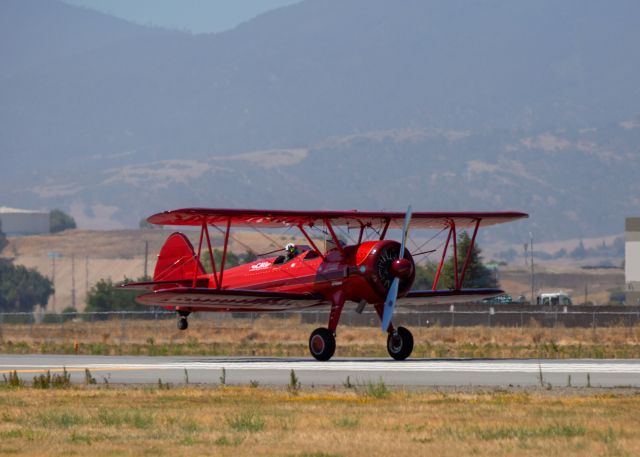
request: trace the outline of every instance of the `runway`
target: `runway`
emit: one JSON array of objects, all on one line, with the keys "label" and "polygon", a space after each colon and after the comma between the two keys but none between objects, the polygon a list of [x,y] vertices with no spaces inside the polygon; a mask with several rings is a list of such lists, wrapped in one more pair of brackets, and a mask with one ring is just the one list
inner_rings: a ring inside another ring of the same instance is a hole
[{"label": "runway", "polygon": [[342,386],[348,378],[352,384],[383,381],[389,386],[482,386],[487,387],[538,386],[542,383],[554,386],[571,386],[614,387],[640,387],[640,360],[595,359],[555,360],[456,359],[411,359],[401,362],[385,359],[359,358],[337,358],[327,362],[318,362],[310,358],[218,357],[71,356],[67,355],[0,355],[0,375],[15,370],[22,379],[30,382],[34,376],[47,370],[60,371],[64,368],[71,374],[72,382],[83,383],[85,378],[85,369],[89,369],[98,384],[152,384],[160,381],[177,385],[185,383],[219,385],[224,371],[224,382],[229,385],[247,385],[253,381],[263,385],[285,385],[289,383],[291,370],[294,370],[303,386]]}]

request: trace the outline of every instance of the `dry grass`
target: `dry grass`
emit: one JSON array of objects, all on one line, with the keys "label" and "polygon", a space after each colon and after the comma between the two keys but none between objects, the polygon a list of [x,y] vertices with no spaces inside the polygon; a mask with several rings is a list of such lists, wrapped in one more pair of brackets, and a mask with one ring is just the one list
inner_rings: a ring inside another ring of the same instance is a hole
[{"label": "dry grass", "polygon": [[[301,324],[298,318],[286,319],[262,318],[257,320],[243,319],[214,320],[210,319],[191,319],[189,330],[182,332],[176,329],[174,320],[140,321],[68,322],[64,324],[42,324],[38,325],[2,324],[0,332],[0,351],[7,353],[75,353],[74,342],[78,343],[78,354],[216,355],[308,356],[308,336],[317,325]],[[520,328],[479,326],[475,327],[415,327],[411,329],[416,342],[413,357],[494,357],[503,358],[526,357],[569,358],[640,358],[640,326],[591,329],[579,328],[545,328],[534,326]],[[338,330],[337,356],[386,356],[386,336],[377,328],[341,326]]]},{"label": "dry grass", "polygon": [[565,392],[564,396],[546,392],[392,392],[378,398],[354,391],[302,391],[294,396],[282,390],[257,388],[104,389],[82,388],[49,391],[1,388],[0,393],[0,455],[48,456],[53,455],[185,455],[253,456],[258,455],[295,456],[429,455],[450,456],[471,455],[496,457],[509,455],[634,456],[640,448],[640,414],[640,396],[638,392],[614,393]]}]

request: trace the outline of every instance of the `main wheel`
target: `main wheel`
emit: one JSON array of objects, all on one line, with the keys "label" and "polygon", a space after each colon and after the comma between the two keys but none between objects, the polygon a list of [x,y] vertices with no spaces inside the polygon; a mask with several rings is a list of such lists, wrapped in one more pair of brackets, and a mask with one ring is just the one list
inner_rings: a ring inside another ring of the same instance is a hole
[{"label": "main wheel", "polygon": [[177,328],[180,330],[186,330],[188,327],[188,322],[186,317],[181,317],[177,322]]},{"label": "main wheel", "polygon": [[309,340],[309,350],[314,358],[320,361],[327,361],[334,355],[336,346],[335,336],[333,334],[328,328],[316,328],[311,334]]},{"label": "main wheel", "polygon": [[414,343],[412,334],[409,330],[403,327],[398,327],[393,333],[389,333],[387,343],[387,349],[390,356],[396,360],[405,360],[412,352]]}]

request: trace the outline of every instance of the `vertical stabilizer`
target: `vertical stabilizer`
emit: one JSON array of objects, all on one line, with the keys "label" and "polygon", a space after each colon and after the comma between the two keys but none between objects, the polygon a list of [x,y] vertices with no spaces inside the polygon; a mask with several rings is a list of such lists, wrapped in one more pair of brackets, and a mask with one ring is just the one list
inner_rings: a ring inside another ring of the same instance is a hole
[{"label": "vertical stabilizer", "polygon": [[194,278],[194,274],[198,275],[205,274],[204,268],[198,259],[191,243],[187,237],[182,233],[176,232],[168,237],[160,251],[154,272],[153,281],[165,281],[191,279]]}]

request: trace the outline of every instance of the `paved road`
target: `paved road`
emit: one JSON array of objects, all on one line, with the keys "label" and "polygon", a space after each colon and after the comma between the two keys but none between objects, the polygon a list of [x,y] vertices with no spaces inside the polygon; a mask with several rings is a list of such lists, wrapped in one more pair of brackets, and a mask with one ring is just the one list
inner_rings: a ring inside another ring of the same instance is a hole
[{"label": "paved road", "polygon": [[640,387],[640,360],[539,360],[415,359],[399,362],[385,359],[357,358],[337,358],[329,362],[320,362],[304,358],[226,357],[159,357],[103,356],[17,355],[0,355],[0,375],[16,370],[21,378],[30,381],[35,374],[48,370],[61,370],[64,366],[71,374],[73,382],[84,382],[84,371],[87,367],[100,384],[105,382],[126,384],[157,383],[159,378],[164,383],[181,384],[185,382],[185,369],[190,383],[219,384],[224,367],[227,384],[247,384],[251,381],[257,381],[262,385],[286,385],[289,381],[290,371],[294,370],[303,385],[342,385],[349,376],[351,383],[383,380],[387,385],[404,386],[540,386],[540,372],[544,381],[555,386],[566,386],[570,375],[572,386],[586,386],[589,378],[591,386],[612,387],[627,386]]}]

